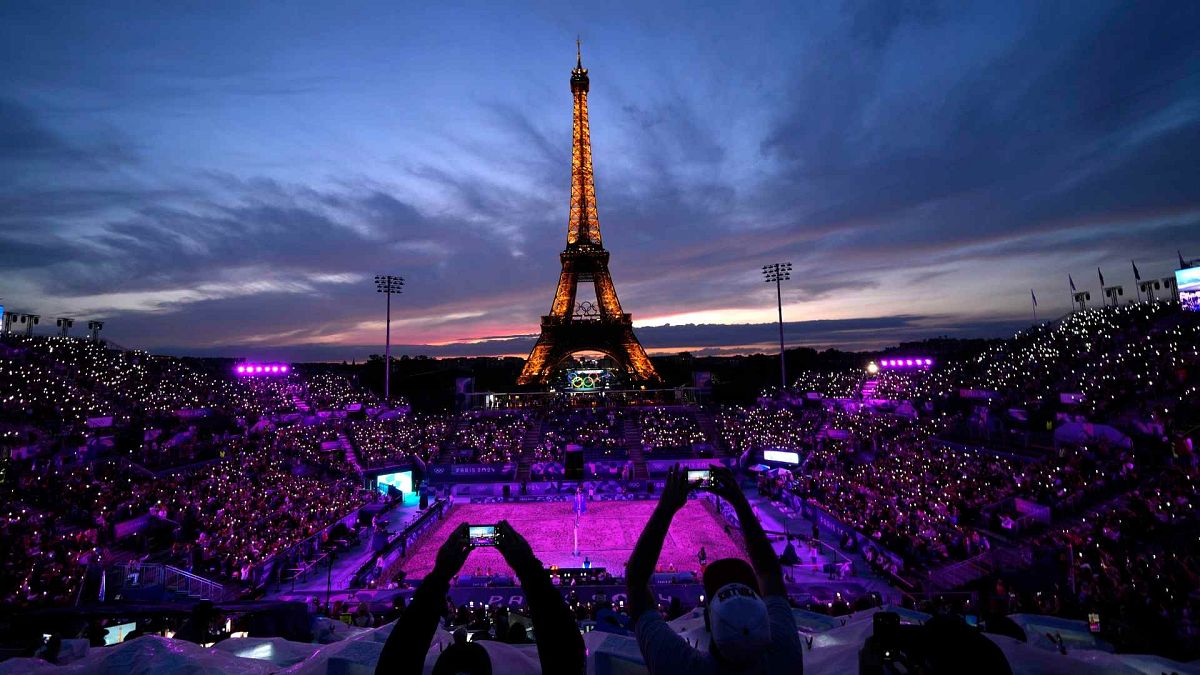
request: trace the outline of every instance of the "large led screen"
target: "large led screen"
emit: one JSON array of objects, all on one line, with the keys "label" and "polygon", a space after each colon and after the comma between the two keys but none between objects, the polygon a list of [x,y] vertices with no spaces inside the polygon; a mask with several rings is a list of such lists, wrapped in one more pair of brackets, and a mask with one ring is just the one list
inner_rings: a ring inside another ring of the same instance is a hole
[{"label": "large led screen", "polygon": [[764,461],[768,461],[791,464],[799,464],[799,457],[798,453],[792,451],[770,450],[764,450],[763,456]]},{"label": "large led screen", "polygon": [[1185,310],[1194,311],[1200,311],[1200,267],[1187,268],[1175,271],[1177,287],[1181,304]]},{"label": "large led screen", "polygon": [[386,495],[388,491],[388,487],[393,485],[399,490],[406,495],[412,492],[412,471],[403,471],[389,474],[382,474],[377,477],[377,487],[379,491]]}]

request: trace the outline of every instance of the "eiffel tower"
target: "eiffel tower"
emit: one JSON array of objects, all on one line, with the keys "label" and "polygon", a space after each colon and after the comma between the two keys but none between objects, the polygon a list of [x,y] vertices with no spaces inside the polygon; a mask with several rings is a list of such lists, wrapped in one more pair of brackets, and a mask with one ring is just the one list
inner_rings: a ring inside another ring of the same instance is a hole
[{"label": "eiffel tower", "polygon": [[[546,384],[559,364],[573,353],[584,351],[598,351],[610,357],[635,381],[659,381],[660,378],[633,332],[631,315],[622,311],[608,267],[609,253],[602,245],[595,199],[587,102],[589,87],[588,70],[582,67],[579,45],[577,40],[577,63],[571,74],[570,84],[574,100],[571,201],[566,249],[560,254],[562,269],[550,313],[542,317],[540,335],[518,379],[518,384]],[[591,283],[595,288],[596,302],[576,301],[579,283]]]}]

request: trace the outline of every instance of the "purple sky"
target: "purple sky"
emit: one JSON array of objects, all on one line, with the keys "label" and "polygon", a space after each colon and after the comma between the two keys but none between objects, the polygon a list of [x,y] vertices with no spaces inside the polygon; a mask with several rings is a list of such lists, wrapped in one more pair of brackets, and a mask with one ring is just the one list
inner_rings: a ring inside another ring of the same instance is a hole
[{"label": "purple sky", "polygon": [[796,270],[783,298],[789,343],[864,348],[935,335],[1001,336],[1030,321],[1029,290],[1037,290],[1042,319],[1067,311],[1067,274],[1098,297],[1097,266],[1133,295],[1131,257],[1144,277],[1169,275],[1177,254],[1200,258],[1200,21],[1198,3],[903,3],[614,4],[387,3],[74,3],[8,2],[0,5],[0,305],[41,314],[46,333],[58,315],[107,318],[106,336],[126,346],[183,353],[299,359],[350,359],[381,351],[383,305],[370,280],[377,273],[403,274],[409,285],[394,305],[393,339],[412,355],[524,353],[550,303],[566,233],[571,103],[568,81],[578,32],[592,80],[590,107],[599,217],[618,292],[648,349],[723,352],[769,349],[775,337],[774,289],[761,281],[761,264],[791,260]]}]

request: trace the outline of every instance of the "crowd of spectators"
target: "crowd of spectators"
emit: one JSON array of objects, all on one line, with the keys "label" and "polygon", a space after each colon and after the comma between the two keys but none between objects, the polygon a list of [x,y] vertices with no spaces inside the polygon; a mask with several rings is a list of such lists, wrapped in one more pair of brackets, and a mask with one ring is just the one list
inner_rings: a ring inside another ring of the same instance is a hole
[{"label": "crowd of spectators", "polygon": [[[68,604],[79,594],[86,570],[114,561],[147,558],[201,571],[221,580],[245,581],[254,566],[321,530],[362,503],[361,481],[351,477],[344,450],[328,447],[340,437],[340,424],[310,424],[304,420],[335,419],[327,411],[377,401],[343,374],[295,370],[286,377],[234,378],[230,362],[160,357],[79,338],[6,336],[0,339],[0,491],[6,510],[0,534],[0,549],[10,552],[0,564],[0,597],[13,606]],[[150,525],[123,529],[123,540],[117,541],[117,525],[150,516]]]},{"label": "crowd of spectators", "polygon": [[642,429],[643,447],[652,451],[664,449],[673,450],[691,450],[695,444],[705,443],[708,439],[700,427],[693,411],[668,408],[651,408],[639,410],[639,422]]},{"label": "crowd of spectators", "polygon": [[251,581],[250,570],[275,554],[284,551],[354,511],[369,498],[360,483],[350,478],[320,474],[304,475],[292,461],[266,449],[259,449],[203,468],[199,471],[173,474],[153,484],[151,513],[177,524],[171,559],[199,573],[223,580]]},{"label": "crowd of spectators", "polygon": [[[997,549],[1067,551],[1062,568],[1070,577],[1036,609],[1075,615],[1094,611],[1119,619],[1168,622],[1180,640],[1194,640],[1197,577],[1194,448],[1200,394],[1200,321],[1161,302],[1079,311],[988,346],[971,358],[941,361],[930,370],[802,372],[779,400],[717,409],[713,439],[706,435],[696,408],[660,407],[369,416],[346,408],[379,404],[344,374],[322,371],[277,378],[234,378],[211,364],[117,350],[84,339],[7,337],[0,341],[0,449],[5,450],[3,548],[15,552],[0,563],[0,592],[10,604],[64,604],[77,590],[90,565],[122,554],[113,524],[150,513],[170,530],[165,541],[140,541],[133,549],[222,580],[245,582],[255,567],[330,526],[368,499],[350,456],[362,467],[382,467],[417,457],[425,463],[555,461],[569,444],[620,460],[639,427],[643,447],[659,452],[713,445],[733,456],[750,458],[766,448],[796,451],[801,462],[790,471],[761,478],[760,494],[820,509],[870,542],[869,563],[912,579]],[[961,432],[1000,421],[1031,433],[1069,424],[1111,426],[1116,435],[1053,440],[1051,445],[1020,448],[962,441]],[[1046,508],[1048,522],[1026,528],[1012,528],[1020,499]]]},{"label": "crowd of spectators", "polygon": [[759,451],[767,449],[793,449],[811,446],[814,442],[815,425],[811,416],[805,416],[803,412],[784,407],[754,407],[732,406],[722,410],[716,420],[721,440],[735,454],[740,455],[748,451]]},{"label": "crowd of spectators", "polygon": [[471,413],[460,416],[453,440],[455,448],[453,458],[457,461],[492,463],[515,461],[521,453],[524,438],[532,423],[532,415],[526,411],[496,414]]},{"label": "crowd of spectators", "polygon": [[454,421],[451,416],[420,413],[383,420],[372,420],[353,423],[348,429],[348,434],[354,446],[360,464],[365,468],[385,466],[399,463],[416,454],[423,462],[432,462],[449,443],[454,429]]},{"label": "crowd of spectators", "polygon": [[534,459],[538,461],[560,460],[567,445],[577,445],[606,459],[621,459],[627,456],[626,450],[628,443],[625,433],[626,412],[620,408],[589,409],[582,408],[548,412],[544,417],[543,434]]}]

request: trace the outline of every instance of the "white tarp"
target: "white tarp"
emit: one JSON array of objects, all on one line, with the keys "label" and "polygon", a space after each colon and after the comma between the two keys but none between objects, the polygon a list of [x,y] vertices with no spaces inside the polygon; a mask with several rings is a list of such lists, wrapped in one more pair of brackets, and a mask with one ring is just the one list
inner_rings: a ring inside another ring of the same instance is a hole
[{"label": "white tarp", "polygon": [[[210,649],[185,642],[149,636],[110,647],[77,650],[83,653],[68,665],[57,666],[32,658],[13,659],[0,663],[0,675],[30,674],[35,675],[62,674],[135,675],[161,673],[256,675],[264,673],[287,673],[291,675],[370,675],[394,623],[377,629],[339,632],[346,639],[323,645],[292,642],[279,639],[243,638],[229,639]],[[1105,675],[1158,675],[1163,672],[1200,673],[1200,662],[1184,664],[1153,656],[1120,654],[1085,647],[1096,646],[1084,629],[1078,636],[1062,619],[1015,614],[1012,619],[1032,634],[1028,644],[1005,636],[987,635],[1006,656],[1015,675],[1036,675],[1071,672]],[[858,651],[873,629],[872,610],[845,617],[830,617],[817,621],[799,620],[804,644],[811,637],[811,647],[805,647],[803,662],[805,675],[831,675],[858,672]],[[589,675],[635,675],[646,672],[634,637],[592,631],[584,635]],[[539,672],[536,646],[481,641],[493,660],[493,672],[515,675],[534,675]],[[693,611],[671,622],[672,627],[688,641],[705,649],[708,641],[700,612]],[[453,642],[450,634],[439,628],[426,658],[424,672],[429,675],[442,650]],[[1069,646],[1064,656],[1050,642],[1035,635],[1047,627],[1063,635]],[[898,609],[904,622],[920,622],[925,615]]]}]

